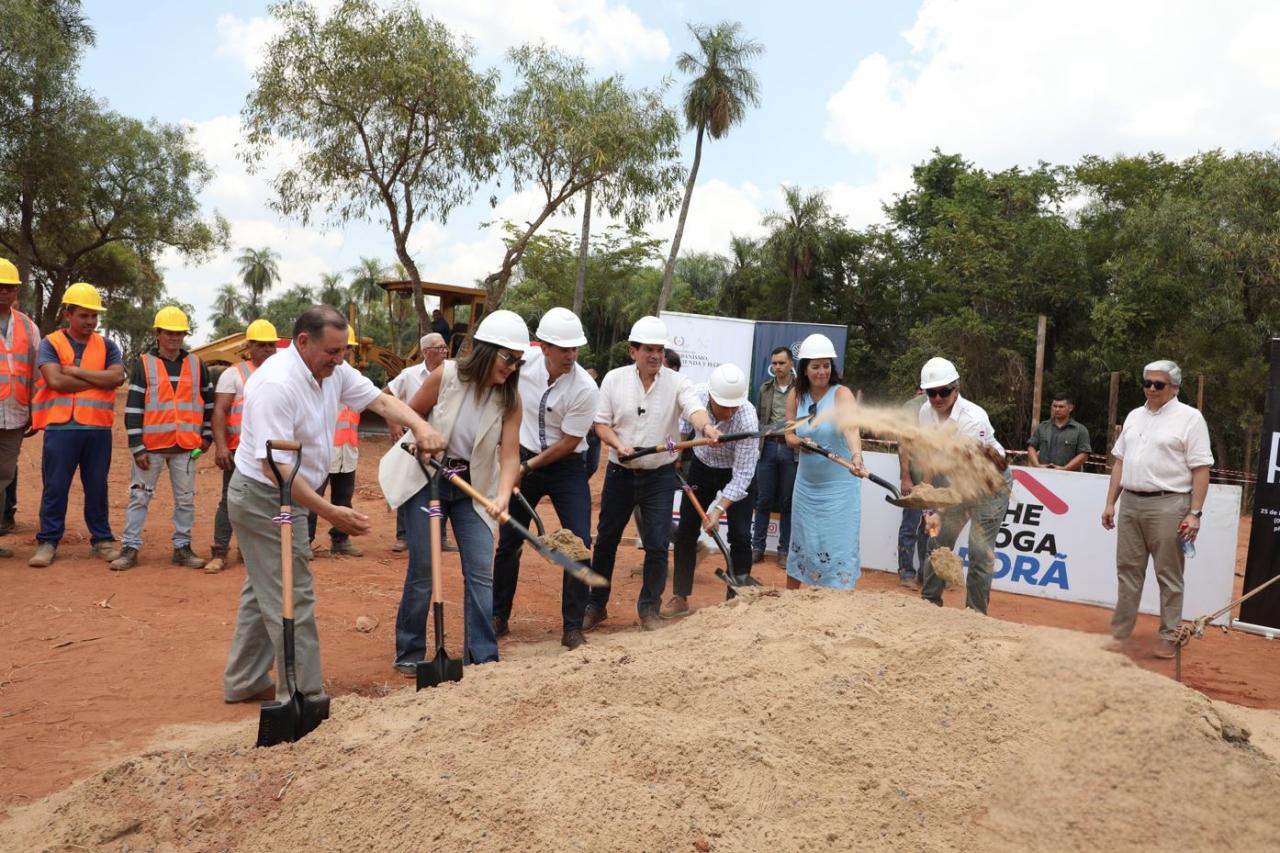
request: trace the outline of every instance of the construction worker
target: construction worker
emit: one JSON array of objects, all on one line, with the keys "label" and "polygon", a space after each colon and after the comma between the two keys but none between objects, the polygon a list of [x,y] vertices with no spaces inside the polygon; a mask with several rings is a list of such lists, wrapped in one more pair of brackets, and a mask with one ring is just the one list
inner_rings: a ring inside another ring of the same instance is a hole
[{"label": "construction worker", "polygon": [[[6,492],[15,477],[22,441],[30,423],[30,406],[34,388],[33,366],[41,336],[34,322],[15,307],[21,282],[15,265],[0,257],[0,368],[0,492]],[[12,551],[0,547],[0,557],[12,557]]]},{"label": "construction worker", "polygon": [[191,537],[194,520],[195,450],[206,451],[212,444],[213,385],[209,371],[199,357],[182,348],[190,329],[187,314],[173,305],[159,309],[152,324],[157,344],[133,365],[125,411],[126,433],[133,461],[122,553],[109,567],[114,571],[126,571],[136,566],[149,506],[163,470],[167,466],[174,499],[172,564],[195,569],[203,568],[206,562],[191,550]]},{"label": "construction worker", "polygon": [[[333,438],[333,448],[328,477],[317,491],[323,498],[327,489],[332,488],[331,500],[334,505],[348,508],[352,506],[358,462],[358,430],[360,418],[359,412],[344,404],[338,410]],[[351,542],[349,534],[335,526],[330,529],[330,554],[357,557],[363,556],[363,550]],[[353,326],[348,325],[348,342],[346,359],[349,364],[354,361],[357,342]],[[308,516],[309,534],[308,547],[314,552],[313,544],[318,524],[318,517],[313,510]]]},{"label": "construction worker", "polygon": [[278,351],[278,334],[273,324],[262,318],[249,324],[246,330],[246,351],[247,359],[225,370],[218,380],[211,423],[215,450],[215,464],[223,471],[221,499],[216,512],[214,526],[214,542],[211,548],[211,559],[205,564],[205,573],[218,573],[226,568],[232,531],[227,508],[227,491],[234,469],[233,454],[239,444],[239,437],[244,405],[244,388],[248,379],[263,362]]},{"label": "construction worker", "polygon": [[84,517],[95,555],[109,562],[121,556],[108,520],[107,479],[111,460],[115,389],[126,380],[119,346],[95,332],[103,307],[97,288],[82,282],[67,287],[60,307],[66,327],[47,335],[38,346],[36,364],[40,373],[31,407],[32,429],[45,431],[42,453],[43,487],[37,548],[27,564],[38,569],[51,565],[64,534],[68,492],[78,469],[84,492]]}]

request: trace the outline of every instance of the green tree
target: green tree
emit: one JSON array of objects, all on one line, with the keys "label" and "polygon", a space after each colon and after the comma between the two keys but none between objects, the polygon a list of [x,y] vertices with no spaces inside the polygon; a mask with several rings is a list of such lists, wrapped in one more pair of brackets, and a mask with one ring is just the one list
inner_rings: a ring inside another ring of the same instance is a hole
[{"label": "green tree", "polygon": [[249,290],[250,296],[247,309],[251,317],[256,319],[259,315],[262,296],[281,280],[278,265],[280,255],[269,247],[257,248],[244,248],[236,259],[243,284]]},{"label": "green tree", "polygon": [[790,283],[785,319],[791,321],[795,316],[796,300],[801,285],[810,275],[826,242],[826,236],[834,228],[842,227],[842,223],[830,211],[823,191],[804,192],[797,186],[784,186],[784,210],[767,213],[762,220],[763,225],[773,229],[766,245],[782,266]]},{"label": "green tree", "polygon": [[675,233],[663,275],[662,289],[658,301],[658,313],[665,309],[670,298],[677,259],[693,191],[700,166],[704,136],[709,134],[713,140],[722,138],[730,129],[744,120],[748,107],[760,105],[759,84],[749,62],[763,54],[763,46],[742,36],[739,22],[723,22],[713,27],[690,25],[690,30],[698,45],[698,53],[683,52],[677,59],[677,67],[683,74],[696,75],[686,86],[683,105],[686,128],[695,131],[695,146],[693,162],[688,175]]},{"label": "green tree", "polygon": [[332,305],[345,313],[346,306],[349,300],[348,290],[344,283],[342,275],[335,273],[326,273],[321,275],[317,293],[317,301],[322,304]]},{"label": "green tree", "polygon": [[243,331],[245,324],[245,317],[249,304],[235,284],[227,283],[219,288],[213,302],[211,322],[213,326],[212,339],[216,339]]},{"label": "green tree", "polygon": [[342,0],[323,22],[314,7],[301,0],[287,0],[273,7],[273,15],[284,31],[270,44],[243,112],[247,133],[247,162],[258,167],[282,139],[302,150],[296,164],[274,176],[274,208],[307,224],[317,208],[334,224],[376,216],[390,228],[397,257],[414,283],[414,302],[421,330],[429,325],[418,268],[407,248],[414,228],[424,217],[445,220],[452,208],[468,200],[478,185],[492,175],[496,147],[490,124],[497,79],[495,71],[476,72],[470,64],[474,51],[465,40],[456,40],[442,23],[422,17],[416,5],[401,2],[382,9],[370,0]]},{"label": "green tree", "polygon": [[267,302],[263,307],[261,316],[271,322],[281,336],[291,336],[294,324],[298,316],[316,304],[316,294],[312,288],[301,284],[295,284],[276,297]]}]

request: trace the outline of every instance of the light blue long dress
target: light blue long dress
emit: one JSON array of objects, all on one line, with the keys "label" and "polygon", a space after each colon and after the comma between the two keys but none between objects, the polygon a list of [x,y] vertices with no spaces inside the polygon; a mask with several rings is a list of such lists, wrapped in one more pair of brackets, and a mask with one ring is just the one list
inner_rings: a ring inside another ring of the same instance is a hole
[{"label": "light blue long dress", "polygon": [[[792,531],[786,574],[804,584],[852,590],[861,574],[859,545],[861,498],[861,481],[845,468],[817,454],[801,452],[792,500]],[[853,454],[836,422],[830,420],[815,427],[801,426],[796,431],[797,436],[810,439],[850,460]],[[835,406],[836,389],[833,385],[817,404],[816,413],[821,414]],[[806,417],[813,402],[807,392],[798,402],[797,417]]]}]

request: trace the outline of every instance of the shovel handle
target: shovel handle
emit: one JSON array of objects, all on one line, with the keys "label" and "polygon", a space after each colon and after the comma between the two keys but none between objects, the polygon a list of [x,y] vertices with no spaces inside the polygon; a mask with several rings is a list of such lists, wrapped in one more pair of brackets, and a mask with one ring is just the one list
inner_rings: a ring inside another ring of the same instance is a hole
[{"label": "shovel handle", "polygon": [[518,487],[513,489],[513,493],[517,499],[531,518],[538,531],[540,537],[546,534],[544,523],[533,507],[524,496]]},{"label": "shovel handle", "polygon": [[[266,441],[267,461],[279,484],[279,514],[273,521],[280,525],[281,545],[282,596],[282,615],[285,620],[292,620],[294,616],[292,542],[292,507],[291,494],[293,482],[300,470],[302,459],[302,451],[300,442],[273,439]],[[273,455],[273,451],[290,451],[295,453],[294,461],[287,477],[283,475]]]},{"label": "shovel handle", "polygon": [[[709,445],[715,443],[711,439],[699,438],[663,445],[637,449],[631,453],[619,457],[619,462],[626,462],[649,455],[669,451],[676,452],[686,449]],[[780,421],[768,425],[756,431],[725,434],[721,435],[717,442],[723,443],[782,434],[795,429],[802,421]]]}]

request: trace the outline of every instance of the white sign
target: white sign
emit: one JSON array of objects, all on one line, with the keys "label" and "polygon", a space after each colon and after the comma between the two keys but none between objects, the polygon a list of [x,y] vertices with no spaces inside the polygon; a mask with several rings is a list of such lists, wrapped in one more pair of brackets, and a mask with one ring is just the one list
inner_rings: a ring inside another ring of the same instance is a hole
[{"label": "white sign", "polygon": [[754,321],[665,311],[660,315],[667,327],[670,346],[680,355],[682,363],[681,373],[689,378],[695,385],[707,383],[713,370],[723,363],[734,363],[746,373],[750,373],[755,327]]},{"label": "white sign", "polygon": [[[1116,530],[1103,530],[1100,520],[1109,480],[1108,475],[1013,467],[1014,487],[1005,521],[998,536],[993,589],[1113,608],[1118,590],[1115,568]],[[1183,615],[1189,620],[1224,607],[1232,598],[1242,488],[1215,484],[1210,486],[1194,557],[1186,561]],[[863,569],[897,572],[897,535],[903,511],[881,499],[889,493],[869,481],[863,481],[860,546]],[[895,454],[868,452],[863,455],[868,468],[894,484],[899,480],[899,462]],[[1159,613],[1159,596],[1153,570],[1149,566],[1139,611],[1151,614]],[[769,525],[768,549],[777,550],[777,520]],[[957,543],[956,551],[967,561],[968,527]],[[1216,622],[1226,624],[1225,615]]]}]

